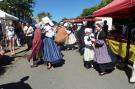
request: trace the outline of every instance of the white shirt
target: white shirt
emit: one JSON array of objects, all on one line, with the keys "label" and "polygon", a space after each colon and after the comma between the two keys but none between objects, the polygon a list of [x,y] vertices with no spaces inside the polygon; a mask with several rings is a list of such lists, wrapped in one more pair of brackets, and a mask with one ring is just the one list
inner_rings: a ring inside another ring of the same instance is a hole
[{"label": "white shirt", "polygon": [[32,34],[34,30],[32,26],[30,26],[27,31],[26,34],[26,36],[32,36]]},{"label": "white shirt", "polygon": [[99,35],[101,31],[98,31],[96,38],[97,41],[99,36]]},{"label": "white shirt", "polygon": [[24,26],[23,29],[23,30],[26,35],[27,29],[28,31],[28,26]]},{"label": "white shirt", "polygon": [[55,34],[51,26],[48,25],[44,27],[46,33],[45,36],[48,37],[52,38]]},{"label": "white shirt", "polygon": [[72,33],[71,32],[70,30],[65,29],[65,30],[67,33],[68,34]]},{"label": "white shirt", "polygon": [[84,36],[84,41],[85,45],[92,46],[93,46],[92,40],[93,41],[95,41],[94,34],[92,32],[89,36],[85,35],[87,36]]},{"label": "white shirt", "polygon": [[9,37],[13,37],[15,34],[14,29],[15,28],[11,26],[7,27],[9,26],[6,27],[7,33],[8,38]]}]

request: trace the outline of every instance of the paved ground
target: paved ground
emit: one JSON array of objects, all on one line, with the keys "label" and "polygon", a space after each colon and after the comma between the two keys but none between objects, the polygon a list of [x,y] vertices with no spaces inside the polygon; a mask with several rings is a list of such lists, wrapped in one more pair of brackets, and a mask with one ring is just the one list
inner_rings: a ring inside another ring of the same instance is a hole
[{"label": "paved ground", "polygon": [[[17,61],[13,64],[11,64],[4,66],[2,70],[4,74],[3,73],[0,77],[0,89],[135,89],[135,84],[129,84],[127,75],[128,71],[127,72],[116,69],[111,73],[103,76],[99,76],[98,73],[94,69],[90,69],[88,70],[83,67],[82,56],[76,51],[78,50],[70,51],[65,51],[63,52],[65,61],[65,63],[62,67],[54,68],[56,69],[47,70],[45,65],[42,64],[35,68],[30,68],[29,64],[26,59],[26,55],[28,55],[30,54],[30,50],[29,52],[21,51],[25,49],[25,47],[18,50],[19,54],[18,53],[16,59]],[[4,70],[5,68],[5,72]]]}]

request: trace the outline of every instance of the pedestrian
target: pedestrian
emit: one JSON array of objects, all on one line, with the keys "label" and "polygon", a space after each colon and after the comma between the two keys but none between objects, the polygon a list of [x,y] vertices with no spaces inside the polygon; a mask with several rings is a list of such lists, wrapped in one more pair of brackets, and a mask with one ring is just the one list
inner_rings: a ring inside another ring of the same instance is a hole
[{"label": "pedestrian", "polygon": [[79,45],[79,51],[82,56],[84,53],[84,49],[85,45],[84,40],[85,31],[84,33],[85,28],[89,27],[87,25],[87,21],[83,21],[83,22],[80,27],[80,29],[77,33],[77,37],[79,42],[78,41]]},{"label": "pedestrian", "polygon": [[15,26],[16,25],[15,29],[16,39],[16,43],[18,47],[21,47],[20,38],[20,34],[22,30],[21,31],[21,26],[19,22],[16,22]]},{"label": "pedestrian", "polygon": [[39,24],[37,24],[35,25],[36,29],[35,30],[33,39],[32,44],[32,53],[28,59],[28,60],[30,63],[31,68],[36,67],[37,67],[37,63],[38,63],[41,57],[42,41],[41,36],[41,32]]},{"label": "pedestrian", "polygon": [[[75,45],[75,43],[77,42],[77,40],[74,34],[73,34],[73,30],[72,30],[73,29],[72,26],[70,26],[70,23],[66,23],[64,25],[67,28],[65,30],[67,33],[68,34],[68,37],[67,37],[65,44],[66,44],[66,46],[68,50],[72,50],[72,49],[75,49],[75,46],[74,45]],[[71,25],[72,25],[72,24]]]},{"label": "pedestrian", "polygon": [[107,37],[108,34],[108,25],[106,19],[104,22],[103,29],[106,34]]},{"label": "pedestrian", "polygon": [[56,32],[55,39],[54,39],[57,44],[59,45],[63,45],[65,41],[68,36],[68,35],[65,29],[66,29],[62,24],[61,25],[57,27]]},{"label": "pedestrian", "polygon": [[0,21],[0,42],[2,45],[3,37],[3,25],[1,19]]},{"label": "pedestrian", "polygon": [[[135,59],[134,59],[132,71],[132,75],[130,79],[130,83],[135,83]],[[131,38],[133,42],[134,44],[135,42],[135,34],[134,36],[135,32],[135,28],[131,29]]]},{"label": "pedestrian", "polygon": [[0,46],[0,59],[2,59],[5,54],[5,51],[1,45]]},{"label": "pedestrian", "polygon": [[98,23],[95,25],[96,31],[95,36],[96,40],[95,47],[95,56],[94,60],[97,64],[99,66],[99,70],[97,71],[99,71],[99,75],[103,75],[107,73],[108,70],[110,70],[114,69],[114,62],[116,62],[115,59],[111,58],[111,54],[112,55],[108,50],[109,49],[106,44],[105,41],[106,43],[105,39],[106,41],[106,35],[104,31],[102,29],[102,25]]},{"label": "pedestrian", "polygon": [[94,47],[95,39],[93,32],[92,34],[92,29],[90,28],[86,28],[85,31],[84,41],[85,45],[84,50],[84,56],[83,54],[84,58],[84,67],[88,69],[93,67],[94,51]]},{"label": "pedestrian", "polygon": [[43,47],[44,54],[44,58],[43,59],[47,64],[47,69],[49,69],[53,67],[53,65],[61,63],[63,60],[62,53],[61,53],[59,48],[57,46],[53,39],[54,35],[53,28],[52,29],[53,24],[51,24],[50,20],[49,22],[47,17],[43,20],[45,24],[44,28],[45,32],[45,36],[43,40],[44,48]]},{"label": "pedestrian", "polygon": [[29,24],[27,22],[27,25],[25,26],[27,26],[25,31],[26,39],[27,47],[28,45],[27,51],[29,51],[31,49],[32,45],[32,36],[34,31],[33,27]]},{"label": "pedestrian", "polygon": [[10,52],[12,56],[15,55],[15,32],[12,21],[10,22],[9,23],[7,27],[6,25],[6,33],[7,39],[9,42],[9,44]]}]

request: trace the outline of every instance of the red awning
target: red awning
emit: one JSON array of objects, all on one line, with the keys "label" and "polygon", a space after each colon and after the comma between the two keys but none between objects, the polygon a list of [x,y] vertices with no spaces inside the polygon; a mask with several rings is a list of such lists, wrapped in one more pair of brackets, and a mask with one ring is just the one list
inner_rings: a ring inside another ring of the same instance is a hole
[{"label": "red awning", "polygon": [[101,19],[90,18],[88,19],[80,19],[68,20],[64,20],[64,22],[68,22],[75,23],[79,23],[85,21],[101,21]]},{"label": "red awning", "polygon": [[[135,16],[135,0],[113,0],[111,3],[104,7],[98,10],[93,13],[93,16],[97,17],[100,16],[114,17],[125,18],[130,17],[132,13],[132,16]],[[130,9],[133,8],[132,10]]]}]

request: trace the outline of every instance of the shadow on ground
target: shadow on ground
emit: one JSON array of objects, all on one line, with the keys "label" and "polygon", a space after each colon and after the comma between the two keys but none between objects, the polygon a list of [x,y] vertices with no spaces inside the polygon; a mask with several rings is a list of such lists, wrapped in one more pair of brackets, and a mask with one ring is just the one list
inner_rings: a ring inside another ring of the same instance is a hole
[{"label": "shadow on ground", "polygon": [[72,47],[68,48],[67,46],[62,46],[60,47],[61,51],[74,50],[78,49],[78,47]]},{"label": "shadow on ground", "polygon": [[0,75],[3,75],[6,71],[6,67],[0,67]]},{"label": "shadow on ground", "polygon": [[[6,52],[7,53],[11,51],[7,48],[4,48]],[[19,48],[20,47],[16,47],[15,50],[18,50]]]},{"label": "shadow on ground", "polygon": [[15,58],[14,57],[4,56],[0,59],[0,75],[3,75],[6,71],[6,70],[8,67],[7,66],[12,64],[12,60],[13,62]]},{"label": "shadow on ground", "polygon": [[128,65],[128,63],[119,62],[118,66],[117,64],[117,69],[118,69],[125,72],[126,75],[128,79],[129,80],[132,74],[132,67],[131,69]]},{"label": "shadow on ground", "polygon": [[25,53],[29,51],[30,50],[25,49],[23,50],[16,53],[17,54],[21,54],[19,53],[25,52]]},{"label": "shadow on ground", "polygon": [[0,85],[0,89],[32,89],[30,85],[27,83],[24,82],[27,81],[29,78],[29,76],[27,76],[21,79],[20,80],[19,82],[11,83]]},{"label": "shadow on ground", "polygon": [[[63,59],[60,63],[54,64],[53,65],[54,68],[61,67],[65,64],[65,60]],[[44,62],[42,58],[38,63],[37,65],[44,65],[42,64],[47,65],[47,62]]]},{"label": "shadow on ground", "polygon": [[[106,71],[105,75],[106,74],[112,73],[115,69],[114,67],[111,67],[116,65],[115,64],[111,64],[111,66],[110,67],[106,68],[105,73]],[[100,68],[98,64],[94,62],[94,68],[98,73],[102,72],[100,70]]]},{"label": "shadow on ground", "polygon": [[53,65],[54,68],[61,67],[65,64],[65,60],[63,59],[60,63],[54,64]]},{"label": "shadow on ground", "polygon": [[117,63],[116,68],[122,71],[124,71],[128,79],[128,82],[132,74],[132,68],[127,65],[131,65],[132,67],[132,64],[127,62],[123,60],[120,56],[116,55],[116,56],[119,60],[118,61],[118,65]]}]

